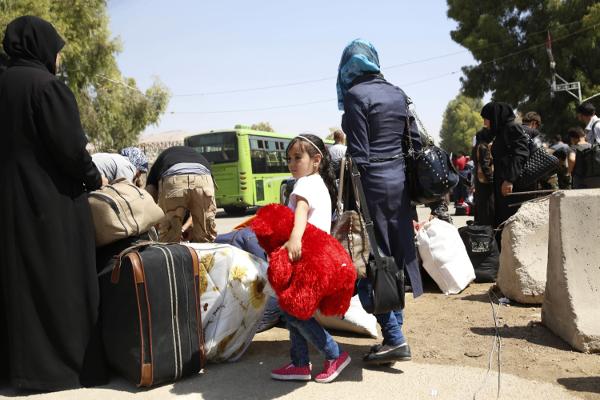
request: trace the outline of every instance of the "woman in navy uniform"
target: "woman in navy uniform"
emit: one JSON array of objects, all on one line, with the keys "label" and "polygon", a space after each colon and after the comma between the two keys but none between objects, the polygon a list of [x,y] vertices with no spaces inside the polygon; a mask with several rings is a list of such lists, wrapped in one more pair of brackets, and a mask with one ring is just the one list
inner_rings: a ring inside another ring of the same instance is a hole
[{"label": "woman in navy uniform", "polygon": [[[377,52],[369,42],[357,38],[344,49],[339,66],[337,86],[339,108],[344,111],[342,126],[347,136],[348,152],[359,169],[370,212],[374,221],[377,241],[382,253],[387,256],[393,256],[398,267],[408,273],[415,298],[422,293],[422,286],[415,249],[411,206],[407,190],[402,145],[407,114],[406,95],[402,90],[386,81],[381,73]],[[378,364],[411,360],[410,349],[402,332],[403,310],[398,311],[375,315],[381,327],[384,338],[383,343],[372,347],[370,353],[365,356],[364,362]],[[372,301],[370,297],[370,282],[366,279],[361,279],[358,284],[359,296],[366,311],[372,310]],[[421,140],[413,119],[410,130],[414,147],[420,150]]]}]

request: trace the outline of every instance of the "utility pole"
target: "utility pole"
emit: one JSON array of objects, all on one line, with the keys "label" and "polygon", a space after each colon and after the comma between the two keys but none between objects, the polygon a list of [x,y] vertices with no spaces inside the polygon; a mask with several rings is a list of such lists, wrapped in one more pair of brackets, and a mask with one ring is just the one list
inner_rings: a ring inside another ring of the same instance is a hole
[{"label": "utility pole", "polygon": [[[556,63],[553,56],[552,49],[552,39],[549,31],[548,30],[546,45],[546,49],[550,62],[550,66],[552,73],[552,79],[550,83],[551,97],[553,98],[556,92],[566,92],[577,99],[580,104],[595,97],[600,96],[600,92],[594,95],[585,99],[582,99],[581,89],[581,85],[579,81],[573,82],[569,82],[559,75],[556,71]],[[557,79],[561,82],[562,83],[557,83]]]}]

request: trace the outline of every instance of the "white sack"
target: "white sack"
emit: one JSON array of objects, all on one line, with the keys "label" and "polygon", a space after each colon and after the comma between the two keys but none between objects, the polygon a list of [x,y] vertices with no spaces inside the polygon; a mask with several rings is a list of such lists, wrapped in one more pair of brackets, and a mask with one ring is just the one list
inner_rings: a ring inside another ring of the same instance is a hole
[{"label": "white sack", "polygon": [[417,234],[418,249],[423,262],[423,266],[439,287],[444,294],[455,294],[459,293],[467,287],[475,278],[474,269],[458,232],[457,228],[450,224],[437,218],[435,218],[424,224]]}]

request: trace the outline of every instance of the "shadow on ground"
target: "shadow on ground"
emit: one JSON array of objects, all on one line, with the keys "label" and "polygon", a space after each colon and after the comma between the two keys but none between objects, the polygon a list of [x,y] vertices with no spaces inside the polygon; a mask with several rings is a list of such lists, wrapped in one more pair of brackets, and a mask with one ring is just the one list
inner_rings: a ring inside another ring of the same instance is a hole
[{"label": "shadow on ground", "polygon": [[[244,363],[209,364],[205,373],[198,377],[175,383],[170,393],[181,395],[195,393],[201,393],[204,399],[212,400],[223,399],[275,399],[290,393],[306,385],[306,382],[280,382],[270,379],[270,371],[288,363],[289,342],[254,341],[243,358]],[[338,382],[361,382],[363,378],[363,365],[361,360],[363,353],[367,351],[369,347],[356,345],[342,344],[342,348],[350,354],[352,362],[335,381]],[[313,364],[313,377],[322,370],[323,356],[311,350],[311,360]],[[378,370],[390,373],[401,374],[397,363],[395,367],[383,367]],[[256,382],[262,382],[258,386]]]},{"label": "shadow on ground", "polygon": [[[213,364],[208,364],[203,372],[199,374],[174,383],[168,390],[175,395],[201,394],[203,399],[212,400],[260,399],[265,400],[276,399],[291,393],[305,386],[309,382],[283,382],[275,381],[270,378],[270,371],[289,363],[289,341],[254,340],[240,362]],[[368,351],[368,346],[341,343],[342,349],[350,354],[352,361],[335,382],[363,382],[363,364],[361,359],[364,352]],[[114,377],[109,384],[100,388],[140,395],[146,392],[152,392],[154,388],[144,389],[136,388],[134,384],[119,378]],[[8,382],[0,382],[0,396],[12,397],[29,395],[36,393],[15,390],[7,386]],[[323,357],[311,348],[311,360],[313,364],[313,377],[322,370]],[[401,363],[397,363],[392,367],[369,367],[369,369],[381,371],[390,374],[402,374]]]},{"label": "shadow on ground", "polygon": [[[508,326],[500,327],[500,334],[503,339],[518,339],[525,340],[534,344],[551,347],[559,350],[572,351],[572,348],[565,342],[539,323],[536,323],[525,326]],[[485,336],[494,336],[496,332],[494,327],[473,327],[469,329],[475,334]]]},{"label": "shadow on ground", "polygon": [[561,378],[557,379],[558,383],[563,386],[567,389],[573,391],[581,392],[600,393],[600,375],[595,377],[583,377],[565,378]]}]

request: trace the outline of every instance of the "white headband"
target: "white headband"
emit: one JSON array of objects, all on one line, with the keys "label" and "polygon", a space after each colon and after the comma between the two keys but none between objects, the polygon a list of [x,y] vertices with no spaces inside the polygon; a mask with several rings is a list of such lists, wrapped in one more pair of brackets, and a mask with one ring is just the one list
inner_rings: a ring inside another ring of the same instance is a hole
[{"label": "white headband", "polygon": [[304,140],[311,144],[319,153],[322,157],[324,157],[323,153],[321,151],[316,145],[316,144],[311,141],[311,140],[304,136],[300,135],[295,138],[299,138]]}]

